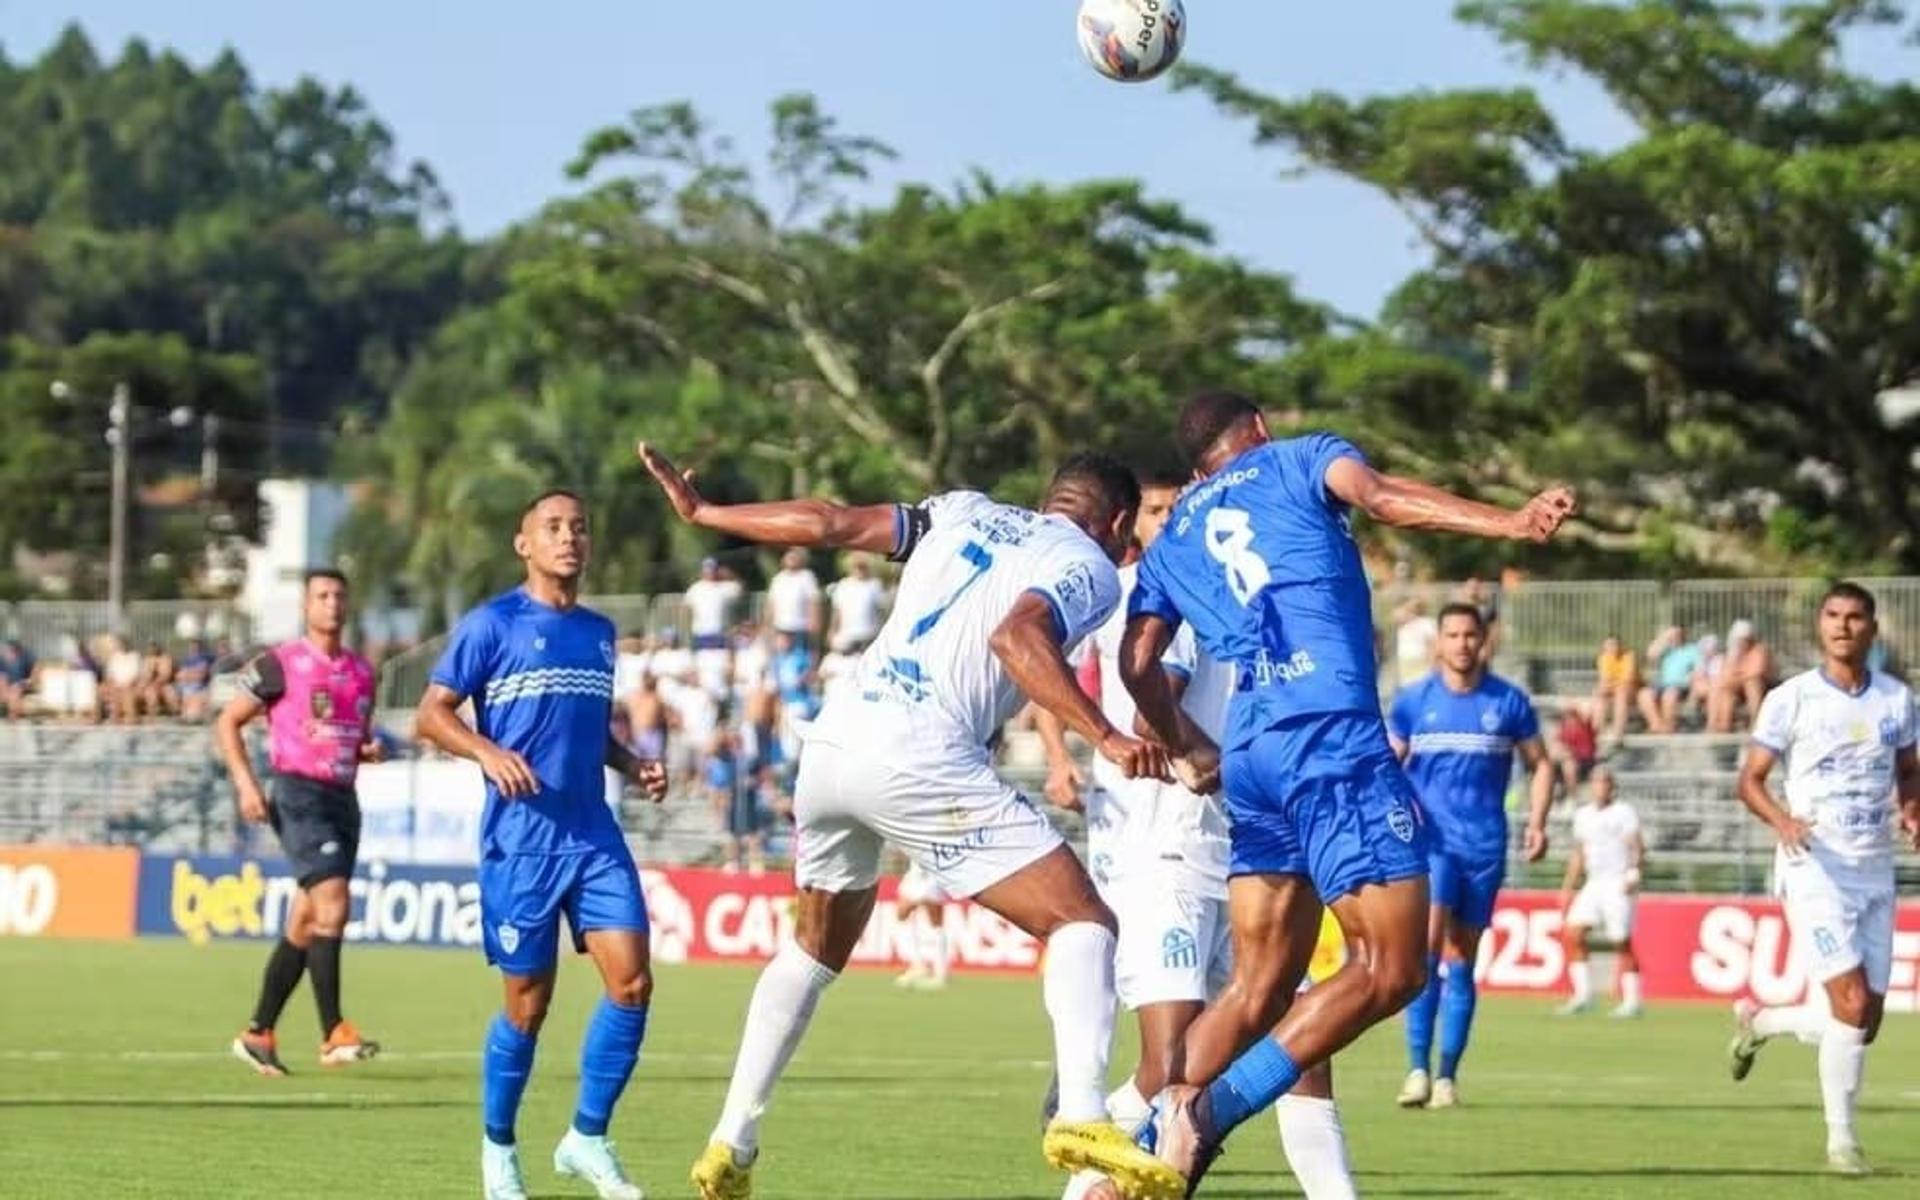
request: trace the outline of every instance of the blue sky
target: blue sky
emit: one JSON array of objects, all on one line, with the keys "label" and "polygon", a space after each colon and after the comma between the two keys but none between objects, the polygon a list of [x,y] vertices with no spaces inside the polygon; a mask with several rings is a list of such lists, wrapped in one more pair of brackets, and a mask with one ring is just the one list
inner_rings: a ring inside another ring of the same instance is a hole
[{"label": "blue sky", "polygon": [[[766,101],[785,91],[813,91],[847,129],[888,140],[902,155],[875,184],[884,192],[903,179],[950,183],[977,166],[1002,179],[1058,181],[1132,175],[1212,225],[1222,249],[1293,277],[1305,293],[1365,316],[1421,258],[1406,222],[1368,190],[1328,176],[1286,177],[1284,156],[1250,148],[1247,128],[1162,85],[1109,84],[1079,62],[1073,35],[1074,0],[868,0],[851,3],[697,0],[678,4],[596,0],[527,5],[496,0],[336,0],[324,5],[202,0],[154,5],[150,0],[0,0],[0,45],[16,60],[37,55],[68,21],[78,20],[106,55],[136,34],[202,63],[231,43],[263,83],[283,84],[303,74],[357,86],[396,134],[404,154],[429,161],[449,189],[461,227],[483,235],[526,215],[567,186],[560,169],[588,131],[644,104],[687,98],[749,150],[764,142]],[[1626,122],[1584,81],[1531,76],[1485,35],[1453,24],[1448,0],[1188,0],[1189,58],[1238,72],[1252,85],[1286,94],[1325,88],[1348,93],[1511,83],[1533,77],[1576,141],[1608,145],[1628,135]]]}]

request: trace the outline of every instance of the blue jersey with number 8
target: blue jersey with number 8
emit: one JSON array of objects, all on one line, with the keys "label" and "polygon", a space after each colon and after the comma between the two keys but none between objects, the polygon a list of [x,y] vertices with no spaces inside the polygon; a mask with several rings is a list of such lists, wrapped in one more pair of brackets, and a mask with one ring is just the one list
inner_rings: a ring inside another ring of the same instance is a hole
[{"label": "blue jersey with number 8", "polygon": [[1379,713],[1369,585],[1349,527],[1349,509],[1326,489],[1326,470],[1340,458],[1365,459],[1347,440],[1316,434],[1262,445],[1237,456],[1214,474],[1182,491],[1166,528],[1142,561],[1129,612],[1154,615],[1177,626],[1190,623],[1201,647],[1216,660],[1235,664],[1238,677],[1224,749],[1242,747],[1264,730],[1297,717],[1342,712]]}]

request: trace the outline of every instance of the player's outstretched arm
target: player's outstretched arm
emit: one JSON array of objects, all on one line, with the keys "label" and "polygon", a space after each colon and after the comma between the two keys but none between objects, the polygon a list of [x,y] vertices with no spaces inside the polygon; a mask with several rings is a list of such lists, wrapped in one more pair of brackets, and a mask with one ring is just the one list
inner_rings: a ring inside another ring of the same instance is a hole
[{"label": "player's outstretched arm", "polygon": [[476,762],[502,795],[509,798],[536,794],[541,788],[530,766],[520,754],[500,747],[471,728],[460,718],[458,710],[467,698],[443,684],[433,683],[428,686],[416,711],[416,734],[447,753]]},{"label": "player's outstretched arm", "polygon": [[1804,850],[1810,840],[1811,827],[1808,822],[1795,818],[1777,802],[1766,784],[1779,755],[1769,747],[1754,741],[1749,745],[1738,776],[1738,796],[1747,809],[1774,830],[1783,847],[1796,851]]},{"label": "player's outstretched arm", "polygon": [[853,549],[889,556],[898,549],[901,509],[896,505],[847,506],[816,499],[725,505],[708,502],[694,485],[691,471],[682,471],[655,448],[643,441],[638,446],[638,456],[662,489],[678,516],[691,525],[766,545]]},{"label": "player's outstretched arm", "polygon": [[1139,720],[1176,757],[1188,753],[1187,726],[1182,720],[1177,700],[1163,666],[1163,658],[1176,630],[1165,620],[1147,612],[1129,617],[1122,640],[1119,665],[1122,681],[1135,702]]},{"label": "player's outstretched arm", "polygon": [[1566,487],[1555,487],[1539,493],[1520,509],[1510,510],[1461,497],[1416,479],[1380,473],[1354,457],[1340,457],[1328,466],[1325,478],[1327,489],[1344,502],[1385,524],[1401,528],[1450,532],[1497,539],[1548,541],[1577,509],[1575,493]]},{"label": "player's outstretched arm", "polygon": [[1129,778],[1150,777],[1169,779],[1164,752],[1157,746],[1137,740],[1117,730],[1078,684],[1064,654],[1051,605],[1041,594],[1030,592],[1022,595],[990,637],[990,649],[1002,662],[1014,682],[1031,701],[1060,718],[1070,728],[1094,745],[1099,753],[1122,768]]}]

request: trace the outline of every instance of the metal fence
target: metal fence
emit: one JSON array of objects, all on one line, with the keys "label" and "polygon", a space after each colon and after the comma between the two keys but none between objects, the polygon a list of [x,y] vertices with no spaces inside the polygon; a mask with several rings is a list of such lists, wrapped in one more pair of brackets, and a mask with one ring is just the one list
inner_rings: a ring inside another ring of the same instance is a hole
[{"label": "metal fence", "polygon": [[103,601],[40,601],[0,602],[0,635],[20,640],[37,658],[66,655],[74,643],[88,643],[107,634],[121,632],[136,648],[153,641],[178,652],[191,639],[203,638],[210,644],[224,639],[236,647],[246,647],[253,638],[253,621],[244,609],[228,601],[155,600],[128,602],[124,624],[116,622],[111,604]]}]

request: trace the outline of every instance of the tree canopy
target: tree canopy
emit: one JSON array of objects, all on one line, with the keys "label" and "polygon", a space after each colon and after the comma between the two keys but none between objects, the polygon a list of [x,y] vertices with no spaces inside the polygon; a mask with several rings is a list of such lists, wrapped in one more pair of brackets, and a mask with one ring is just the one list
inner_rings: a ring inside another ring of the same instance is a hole
[{"label": "tree canopy", "polygon": [[[114,382],[130,382],[140,405],[220,413],[236,482],[275,470],[329,468],[359,488],[347,545],[363,575],[468,600],[512,575],[505,527],[526,491],[558,483],[587,492],[599,524],[599,589],[671,587],[701,546],[664,517],[630,456],[638,435],[671,445],[728,497],[819,493],[867,501],[966,485],[1029,498],[1061,457],[1089,444],[1163,467],[1178,399],[1201,386],[1249,390],[1281,418],[1349,434],[1379,463],[1499,501],[1566,479],[1588,496],[1579,545],[1552,554],[1556,573],[1920,568],[1919,417],[1885,401],[1920,372],[1920,90],[1849,68],[1848,48],[1902,38],[1908,6],[1884,0],[1825,0],[1780,6],[1688,0],[1467,0],[1456,13],[1534,67],[1592,80],[1632,124],[1624,145],[1577,146],[1534,89],[1519,87],[1370,96],[1270,94],[1200,65],[1176,77],[1252,127],[1254,144],[1379,189],[1418,230],[1429,257],[1376,315],[1344,317],[1216,245],[1204,224],[1136,180],[1010,185],[983,175],[851,200],[894,148],[847,128],[806,94],[772,99],[769,151],[750,161],[690,103],[650,104],[585,137],[556,200],[485,243],[461,238],[431,170],[399,159],[392,134],[351,87],[258,88],[232,53],[200,68],[134,41],[110,64],[74,29],[32,63],[0,67],[0,414],[20,433],[0,449],[0,543],[95,546],[105,525],[101,492],[57,483],[104,476],[101,410]],[[1514,550],[1362,532],[1374,549],[1442,571],[1490,568]],[[150,456],[159,472],[193,437],[167,433]]]}]

